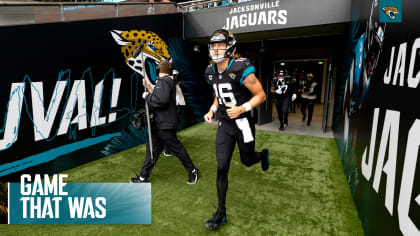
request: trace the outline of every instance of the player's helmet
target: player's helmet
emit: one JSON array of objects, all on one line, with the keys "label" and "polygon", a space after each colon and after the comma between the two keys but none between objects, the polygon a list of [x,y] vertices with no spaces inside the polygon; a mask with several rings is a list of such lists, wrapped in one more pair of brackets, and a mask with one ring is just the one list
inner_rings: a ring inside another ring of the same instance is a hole
[{"label": "player's helmet", "polygon": [[367,23],[366,28],[365,40],[364,51],[364,61],[366,68],[367,77],[370,78],[371,74],[375,69],[377,65],[378,60],[382,50],[386,23],[379,22],[379,13],[380,9],[379,5],[378,0],[373,0],[372,3],[370,16]]},{"label": "player's helmet", "polygon": [[[236,49],[236,40],[233,34],[230,32],[224,29],[217,29],[211,36],[208,45],[210,59],[217,63],[223,61],[224,58],[226,58],[230,57],[235,53]],[[211,45],[212,44],[217,42],[226,42],[227,46],[225,53],[222,55],[217,57],[213,56],[211,50],[210,51]]]},{"label": "player's helmet", "polygon": [[278,75],[279,76],[285,76],[285,71],[283,70],[279,70]]}]

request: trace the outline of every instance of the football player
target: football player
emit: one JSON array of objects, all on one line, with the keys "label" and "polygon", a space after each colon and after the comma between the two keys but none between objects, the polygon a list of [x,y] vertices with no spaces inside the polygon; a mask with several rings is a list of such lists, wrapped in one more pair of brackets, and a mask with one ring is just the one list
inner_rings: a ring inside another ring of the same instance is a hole
[{"label": "football player", "polygon": [[270,89],[271,93],[274,94],[276,107],[280,124],[279,130],[283,132],[288,125],[288,115],[290,102],[296,100],[296,95],[294,91],[294,87],[291,84],[290,77],[286,78],[285,70],[280,70],[277,77],[272,80],[272,85]]},{"label": "football player", "polygon": [[241,162],[248,167],[261,161],[261,167],[264,172],[269,168],[269,153],[267,149],[264,149],[260,152],[255,152],[255,126],[250,113],[251,109],[257,106],[265,101],[266,95],[262,88],[261,84],[255,75],[255,68],[247,58],[239,58],[235,55],[236,47],[236,41],[234,36],[229,31],[222,29],[218,29],[212,34],[208,45],[210,56],[212,62],[205,71],[205,78],[213,88],[214,95],[214,101],[209,111],[204,117],[205,122],[211,123],[214,115],[217,111],[219,120],[216,141],[217,177],[218,208],[211,219],[205,223],[205,227],[212,230],[226,223],[226,195],[228,187],[228,173],[232,156],[236,143],[238,144]]}]

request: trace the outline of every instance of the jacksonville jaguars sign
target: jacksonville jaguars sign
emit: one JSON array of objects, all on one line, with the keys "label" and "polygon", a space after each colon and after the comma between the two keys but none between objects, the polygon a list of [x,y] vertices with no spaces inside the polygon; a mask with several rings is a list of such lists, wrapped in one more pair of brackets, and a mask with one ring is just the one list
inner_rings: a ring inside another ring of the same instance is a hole
[{"label": "jacksonville jaguars sign", "polygon": [[226,29],[234,33],[244,33],[283,29],[308,26],[332,24],[350,21],[350,15],[351,1],[345,0],[338,0],[330,1],[318,0],[258,0],[254,1],[249,1],[242,3],[230,4],[223,7],[211,8],[203,8],[199,11],[187,12],[184,15],[185,39],[193,38],[208,37],[215,29],[222,28]]},{"label": "jacksonville jaguars sign", "polygon": [[229,17],[226,18],[226,24],[222,27],[227,30],[231,30],[244,27],[253,26],[261,26],[274,24],[285,25],[287,22],[287,10],[281,9],[279,0],[273,1],[252,3],[248,5],[240,6],[231,8],[229,12]]}]

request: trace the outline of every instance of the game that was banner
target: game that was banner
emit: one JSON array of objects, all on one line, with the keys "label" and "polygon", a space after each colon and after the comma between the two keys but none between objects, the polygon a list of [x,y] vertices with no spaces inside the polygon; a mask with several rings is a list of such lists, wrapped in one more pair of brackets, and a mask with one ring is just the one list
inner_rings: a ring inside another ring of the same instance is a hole
[{"label": "game that was banner", "polygon": [[46,175],[36,175],[34,176],[23,174],[19,183],[9,183],[9,224],[151,224],[151,183],[140,184],[118,183],[66,183],[67,174],[62,174],[50,176]]}]

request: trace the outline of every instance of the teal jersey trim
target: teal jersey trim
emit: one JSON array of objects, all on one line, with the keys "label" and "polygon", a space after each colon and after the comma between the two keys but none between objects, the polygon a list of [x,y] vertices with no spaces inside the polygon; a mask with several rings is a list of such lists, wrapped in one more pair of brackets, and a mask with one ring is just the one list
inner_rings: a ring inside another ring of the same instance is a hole
[{"label": "teal jersey trim", "polygon": [[235,59],[231,59],[226,70],[226,72],[228,72],[234,60]]},{"label": "teal jersey trim", "polygon": [[254,73],[255,73],[255,70],[254,66],[250,66],[252,67],[249,67],[244,71],[240,80],[240,84],[243,85],[243,81],[249,74]]}]

